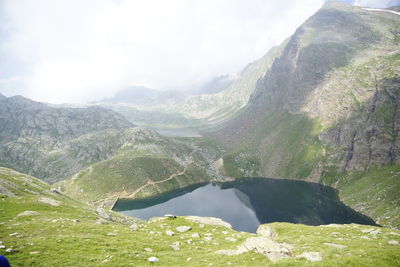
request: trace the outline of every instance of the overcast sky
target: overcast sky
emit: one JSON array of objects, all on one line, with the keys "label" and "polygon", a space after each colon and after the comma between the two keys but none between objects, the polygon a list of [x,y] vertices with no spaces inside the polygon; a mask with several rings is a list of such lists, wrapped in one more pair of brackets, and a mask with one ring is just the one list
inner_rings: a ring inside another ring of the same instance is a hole
[{"label": "overcast sky", "polygon": [[[57,103],[80,103],[112,96],[116,91],[129,85],[141,85],[155,89],[176,88],[190,88],[221,74],[229,74],[234,75],[250,62],[262,56],[274,45],[280,44],[284,39],[292,34],[297,27],[322,6],[323,0],[138,0],[0,0],[0,93],[10,96],[20,94],[35,100]],[[394,0],[356,0],[355,4],[373,7],[379,7],[390,4]],[[355,0],[343,0],[351,3]]]}]

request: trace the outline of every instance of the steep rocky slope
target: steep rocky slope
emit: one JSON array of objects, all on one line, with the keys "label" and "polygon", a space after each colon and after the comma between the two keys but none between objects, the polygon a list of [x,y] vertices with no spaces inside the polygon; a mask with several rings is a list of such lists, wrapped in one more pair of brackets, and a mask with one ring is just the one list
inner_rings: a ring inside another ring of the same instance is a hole
[{"label": "steep rocky slope", "polygon": [[[399,133],[400,48],[400,15],[385,11],[373,11],[336,2],[328,2],[317,13],[307,20],[281,48],[284,52],[274,60],[271,67],[264,77],[258,81],[256,90],[245,110],[234,119],[226,123],[214,133],[210,135],[224,143],[231,151],[220,160],[220,171],[227,175],[235,177],[260,175],[274,177],[305,178],[345,188],[344,174],[357,171],[368,172],[372,166],[381,166],[389,164],[399,164]],[[393,196],[386,201],[398,201],[398,197]]]},{"label": "steep rocky slope", "polygon": [[[354,224],[348,225],[309,226],[284,223],[275,223],[261,226],[256,234],[238,232],[230,229],[229,224],[215,218],[187,217],[170,218],[164,217],[143,221],[81,203],[52,189],[49,185],[36,178],[0,167],[0,253],[7,256],[13,266],[73,266],[77,265],[92,266],[211,266],[226,266],[227,264],[239,266],[257,266],[272,265],[303,266],[311,261],[314,266],[360,265],[381,266],[398,265],[400,261],[398,253],[400,232],[382,228]],[[177,231],[186,225],[185,232]],[[155,257],[158,262],[151,262]]]}]

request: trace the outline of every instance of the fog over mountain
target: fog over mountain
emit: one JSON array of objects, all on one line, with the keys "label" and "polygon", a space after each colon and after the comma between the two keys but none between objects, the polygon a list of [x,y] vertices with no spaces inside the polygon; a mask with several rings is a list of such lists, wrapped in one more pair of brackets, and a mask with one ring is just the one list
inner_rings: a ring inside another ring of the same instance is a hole
[{"label": "fog over mountain", "polygon": [[[249,62],[259,58],[274,45],[279,44],[323,4],[324,0],[282,1],[244,0],[228,1],[193,1],[189,2],[176,0],[167,2],[159,0],[145,1],[115,1],[111,0],[91,1],[15,1],[5,0],[0,2],[0,93],[9,96],[20,94],[35,100],[56,103],[74,102],[80,103],[112,97],[118,91],[130,86],[143,86],[155,89],[189,90],[202,85],[223,74],[235,75]],[[399,1],[369,1],[357,0],[354,4],[374,7],[392,4]]]}]

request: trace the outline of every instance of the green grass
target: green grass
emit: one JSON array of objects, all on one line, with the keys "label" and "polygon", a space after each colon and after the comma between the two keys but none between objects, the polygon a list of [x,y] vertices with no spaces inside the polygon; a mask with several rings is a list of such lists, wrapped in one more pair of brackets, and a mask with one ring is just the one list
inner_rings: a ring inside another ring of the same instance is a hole
[{"label": "green grass", "polygon": [[389,227],[400,228],[400,201],[399,197],[400,187],[400,165],[385,165],[387,166],[376,167],[372,167],[366,172],[350,172],[339,176],[339,183],[338,188],[340,193],[340,197],[345,204],[369,216],[378,222],[376,223]]},{"label": "green grass", "polygon": [[[114,221],[101,224],[95,222],[98,218],[91,206],[83,204],[64,195],[50,192],[50,186],[34,178],[0,167],[0,179],[14,184],[19,188],[6,187],[18,196],[8,197],[4,195],[0,198],[0,240],[6,248],[12,248],[12,253],[0,248],[0,254],[5,254],[13,266],[211,266],[225,266],[229,264],[236,266],[266,266],[270,265],[287,266],[302,266],[308,263],[305,259],[295,258],[286,259],[273,263],[264,256],[255,252],[248,252],[235,256],[218,255],[214,252],[223,249],[233,249],[254,234],[239,232],[221,227],[206,225],[202,227],[198,224],[182,218],[144,222],[111,211]],[[344,225],[337,228],[299,225],[284,223],[274,223],[269,225],[278,233],[277,241],[294,245],[293,257],[305,251],[313,251],[320,252],[324,260],[312,264],[316,266],[362,265],[367,266],[395,266],[400,264],[399,245],[388,245],[389,240],[400,241],[400,232],[370,226]],[[192,230],[184,233],[177,233],[173,236],[167,236],[164,232],[182,225],[192,226]],[[54,199],[61,203],[58,207],[38,202],[38,198],[43,196]],[[17,217],[19,213],[28,210],[37,211],[40,215]],[[334,248],[324,245],[324,243],[334,243],[348,246],[343,249]],[[169,247],[175,242],[181,242],[180,250],[176,251]],[[367,229],[379,230],[379,234],[375,235],[361,232]],[[147,260],[151,256],[157,257],[160,261],[151,265]],[[129,228],[132,223],[139,224],[139,230],[134,232]],[[204,238],[206,233],[213,234],[213,241],[206,241]],[[236,242],[227,241],[225,237],[235,237]],[[190,237],[195,232],[200,233],[200,238]],[[153,252],[146,252],[144,248],[151,248]],[[37,195],[24,190],[37,191]],[[111,237],[108,233],[117,234]]]},{"label": "green grass", "polygon": [[252,131],[248,133],[242,144],[224,157],[224,165],[226,175],[233,177],[264,175],[276,177],[301,178],[305,178],[309,176],[322,156],[322,146],[317,137],[317,135],[322,129],[317,120],[312,120],[301,114],[290,114],[289,112],[281,110],[276,110],[267,114],[259,124]]}]

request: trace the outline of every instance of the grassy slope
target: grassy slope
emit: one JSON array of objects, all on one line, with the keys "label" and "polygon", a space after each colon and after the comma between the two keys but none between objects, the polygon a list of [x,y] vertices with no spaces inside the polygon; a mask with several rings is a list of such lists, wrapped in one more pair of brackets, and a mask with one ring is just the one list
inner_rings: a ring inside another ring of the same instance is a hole
[{"label": "grassy slope", "polygon": [[[267,258],[254,252],[249,252],[236,256],[224,256],[213,253],[221,249],[233,249],[247,238],[254,235],[247,233],[240,233],[220,227],[206,225],[203,229],[199,224],[188,221],[183,218],[169,219],[159,222],[155,221],[142,224],[137,232],[132,232],[129,226],[133,222],[140,224],[138,220],[114,213],[112,215],[115,221],[102,224],[94,223],[98,218],[92,208],[62,195],[49,192],[50,186],[36,179],[4,168],[0,168],[0,179],[17,185],[18,189],[7,188],[18,196],[10,197],[1,194],[0,217],[0,239],[6,248],[12,248],[12,252],[5,252],[5,249],[0,249],[0,254],[5,254],[14,266],[74,266],[78,265],[91,266],[207,266],[211,263],[215,266],[226,266],[229,262],[237,266],[256,266],[272,264]],[[305,251],[316,251],[322,254],[324,261],[315,264],[315,266],[334,266],[348,264],[374,266],[400,265],[400,258],[398,252],[399,245],[388,245],[389,240],[400,240],[400,232],[358,225],[344,225],[339,228],[331,227],[318,227],[280,223],[270,224],[279,235],[278,240],[295,245],[294,256],[298,255]],[[192,231],[177,234],[171,237],[164,234],[166,230],[183,225],[192,226]],[[279,261],[279,266],[302,266],[307,262],[303,259],[292,258]],[[62,204],[57,207],[38,202],[41,195],[58,201]],[[39,212],[39,215],[18,217],[19,213],[27,210]],[[343,249],[333,248],[322,244],[327,242],[349,246]],[[154,255],[161,261],[151,265],[146,259]],[[361,232],[366,229],[377,229],[381,232],[376,235]],[[174,250],[169,246],[177,241],[181,243],[179,252]],[[207,232],[213,234],[213,240],[209,243],[203,238]],[[226,237],[236,237],[236,242],[226,241]],[[201,237],[196,239],[190,236],[197,231]],[[37,192],[37,195],[24,191],[26,189]],[[152,248],[154,252],[145,252],[146,247]],[[116,236],[111,236],[107,234],[115,232]],[[190,238],[192,243],[186,243]]]},{"label": "grassy slope", "polygon": [[320,131],[320,127],[317,120],[311,120],[300,114],[291,114],[283,110],[275,110],[264,117],[256,127],[249,132],[241,145],[232,152],[224,156],[224,166],[225,174],[232,177],[255,176],[259,176],[301,178],[305,178],[309,176],[322,156],[322,146],[318,140],[317,135]]},{"label": "grassy slope", "polygon": [[340,176],[338,186],[340,190],[340,197],[346,205],[348,205],[361,212],[377,220],[377,223],[390,227],[394,227],[400,230],[400,202],[399,198],[400,186],[400,166],[396,165],[388,165],[381,167],[372,167],[368,172],[351,172]]},{"label": "grassy slope", "polygon": [[201,139],[197,140],[189,138],[179,139],[168,139],[159,137],[157,140],[151,139],[144,142],[135,142],[122,148],[114,155],[108,159],[96,163],[83,170],[77,174],[71,179],[66,180],[57,184],[68,194],[78,199],[85,201],[97,201],[108,198],[121,197],[145,197],[154,195],[193,184],[211,180],[210,176],[206,171],[210,161],[209,157],[214,157],[214,155],[220,153],[218,147]]}]

